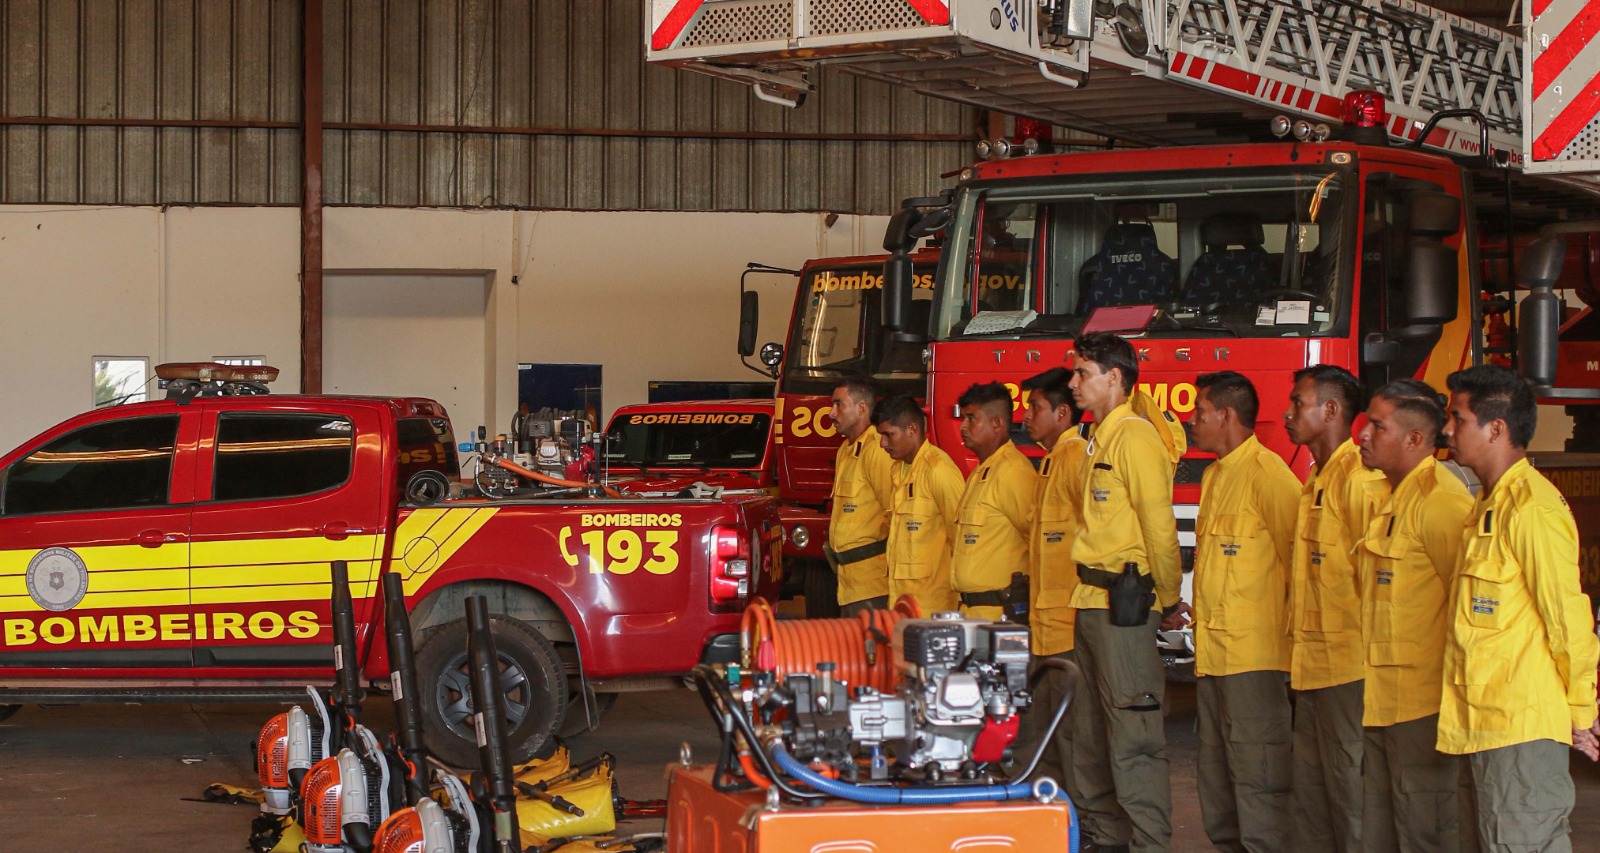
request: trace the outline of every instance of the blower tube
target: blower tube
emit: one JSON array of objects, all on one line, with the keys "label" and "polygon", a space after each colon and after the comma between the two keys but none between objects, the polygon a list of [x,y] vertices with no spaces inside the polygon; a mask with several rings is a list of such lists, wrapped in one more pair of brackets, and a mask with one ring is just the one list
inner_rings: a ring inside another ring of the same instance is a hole
[{"label": "blower tube", "polygon": [[495,849],[521,851],[513,821],[516,797],[506,743],[507,737],[498,656],[493,640],[486,598],[482,594],[466,597],[470,690],[475,709],[480,758],[485,779],[485,788],[494,819]]},{"label": "blower tube", "polygon": [[614,488],[601,484],[569,480],[554,477],[523,467],[510,460],[499,457],[493,457],[489,460],[493,465],[524,478],[554,486],[569,488],[590,488],[598,485],[608,497],[621,498],[626,497]]},{"label": "blower tube", "polygon": [[406,801],[413,808],[422,797],[428,796],[426,753],[421,736],[420,702],[409,618],[404,596],[402,579],[397,573],[389,572],[382,576],[384,598],[388,656],[391,672],[391,685],[396,723],[395,736],[404,765]]},{"label": "blower tube", "polygon": [[360,711],[363,698],[360,679],[354,610],[349,586],[347,562],[335,559],[332,563],[332,584],[331,615],[335,637],[336,695],[336,706],[343,723],[342,727],[335,723],[336,732],[329,732],[331,744],[327,754],[335,755],[345,743],[347,729],[360,722]]}]

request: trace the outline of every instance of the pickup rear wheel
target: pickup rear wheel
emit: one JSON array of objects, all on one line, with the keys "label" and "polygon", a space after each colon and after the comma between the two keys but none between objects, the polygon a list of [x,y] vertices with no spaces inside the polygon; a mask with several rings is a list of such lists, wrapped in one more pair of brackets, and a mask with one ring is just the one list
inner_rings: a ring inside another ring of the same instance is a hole
[{"label": "pickup rear wheel", "polygon": [[837,596],[837,575],[827,562],[820,560],[810,560],[805,564],[803,579],[803,589],[806,617],[811,619],[839,617],[841,611]]},{"label": "pickup rear wheel", "polygon": [[[561,661],[547,639],[521,621],[499,615],[491,615],[490,626],[501,667],[500,683],[506,699],[508,743],[512,763],[521,763],[548,754],[562,725],[567,695],[567,682]],[[470,694],[465,619],[438,626],[425,636],[416,654],[425,743],[430,752],[449,765],[462,768],[478,766],[479,760],[471,715],[475,712]]]}]

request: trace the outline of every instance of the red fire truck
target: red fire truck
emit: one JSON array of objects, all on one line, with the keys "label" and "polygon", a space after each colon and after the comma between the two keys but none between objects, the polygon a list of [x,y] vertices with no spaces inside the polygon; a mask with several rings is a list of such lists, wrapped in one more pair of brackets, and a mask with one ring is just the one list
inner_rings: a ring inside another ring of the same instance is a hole
[{"label": "red fire truck", "polygon": [[[763,367],[749,365],[748,357],[756,354],[759,311],[755,292],[744,289],[739,350],[747,365],[776,380],[776,411],[773,426],[773,466],[786,538],[785,563],[786,591],[804,594],[809,617],[837,616],[836,580],[820,549],[826,537],[835,456],[840,443],[829,413],[834,382],[855,373],[875,379],[886,394],[924,395],[926,368],[920,343],[887,333],[881,325],[882,271],[886,255],[813,259],[796,272],[752,263],[747,272],[795,275],[799,281],[785,343],[765,343],[758,352]],[[933,305],[933,276],[939,255],[925,250],[912,255],[911,312],[926,320]]]},{"label": "red fire truck", "polygon": [[490,595],[516,753],[526,756],[559,729],[573,697],[572,714],[597,714],[595,694],[660,685],[707,659],[734,659],[740,613],[752,595],[776,593],[781,540],[773,499],[761,494],[714,497],[594,497],[584,488],[516,489],[477,475],[486,488],[460,490],[456,443],[444,407],[430,399],[270,395],[246,374],[267,369],[199,365],[157,369],[208,393],[95,410],[53,427],[0,458],[0,716],[27,702],[272,700],[303,694],[303,686],[331,680],[330,561],[348,562],[367,676],[380,681],[388,675],[376,593],[380,573],[401,573],[414,627],[430,749],[458,767],[474,762],[461,601],[469,594]]}]

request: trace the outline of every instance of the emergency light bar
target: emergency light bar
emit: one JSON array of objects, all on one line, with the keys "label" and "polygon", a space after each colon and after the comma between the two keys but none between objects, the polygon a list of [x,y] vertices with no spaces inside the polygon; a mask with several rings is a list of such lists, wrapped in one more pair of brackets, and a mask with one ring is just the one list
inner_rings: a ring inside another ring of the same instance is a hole
[{"label": "emergency light bar", "polygon": [[185,379],[203,382],[236,382],[269,383],[277,380],[280,370],[274,367],[261,365],[248,366],[228,365],[215,362],[190,362],[186,363],[169,363],[158,365],[155,369],[156,377],[165,381]]}]

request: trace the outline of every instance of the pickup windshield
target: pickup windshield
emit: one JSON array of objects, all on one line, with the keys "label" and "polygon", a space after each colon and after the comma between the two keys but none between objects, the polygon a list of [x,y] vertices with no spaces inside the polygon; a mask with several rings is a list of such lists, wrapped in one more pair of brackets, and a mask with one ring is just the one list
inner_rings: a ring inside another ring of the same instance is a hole
[{"label": "pickup windshield", "polygon": [[[883,333],[881,322],[882,264],[811,268],[801,281],[800,313],[792,327],[783,369],[782,390],[793,394],[830,394],[836,381],[847,374],[866,374],[876,379],[888,393],[922,394],[926,369],[921,359],[922,344],[897,341]],[[916,264],[913,293],[913,324],[925,323],[933,303],[933,263]]]},{"label": "pickup windshield", "polygon": [[717,412],[674,412],[620,414],[611,424],[606,458],[611,466],[656,469],[691,468],[759,470],[764,463],[772,417],[768,414]]},{"label": "pickup windshield", "polygon": [[1342,226],[1355,214],[1347,172],[1331,166],[1292,170],[1218,170],[1152,175],[1084,176],[1043,185],[1036,181],[973,186],[960,195],[932,330],[936,341],[979,337],[1076,336],[1098,311],[1090,330],[1141,332],[1151,337],[1295,337],[1337,334],[1349,320],[1354,229]]}]

